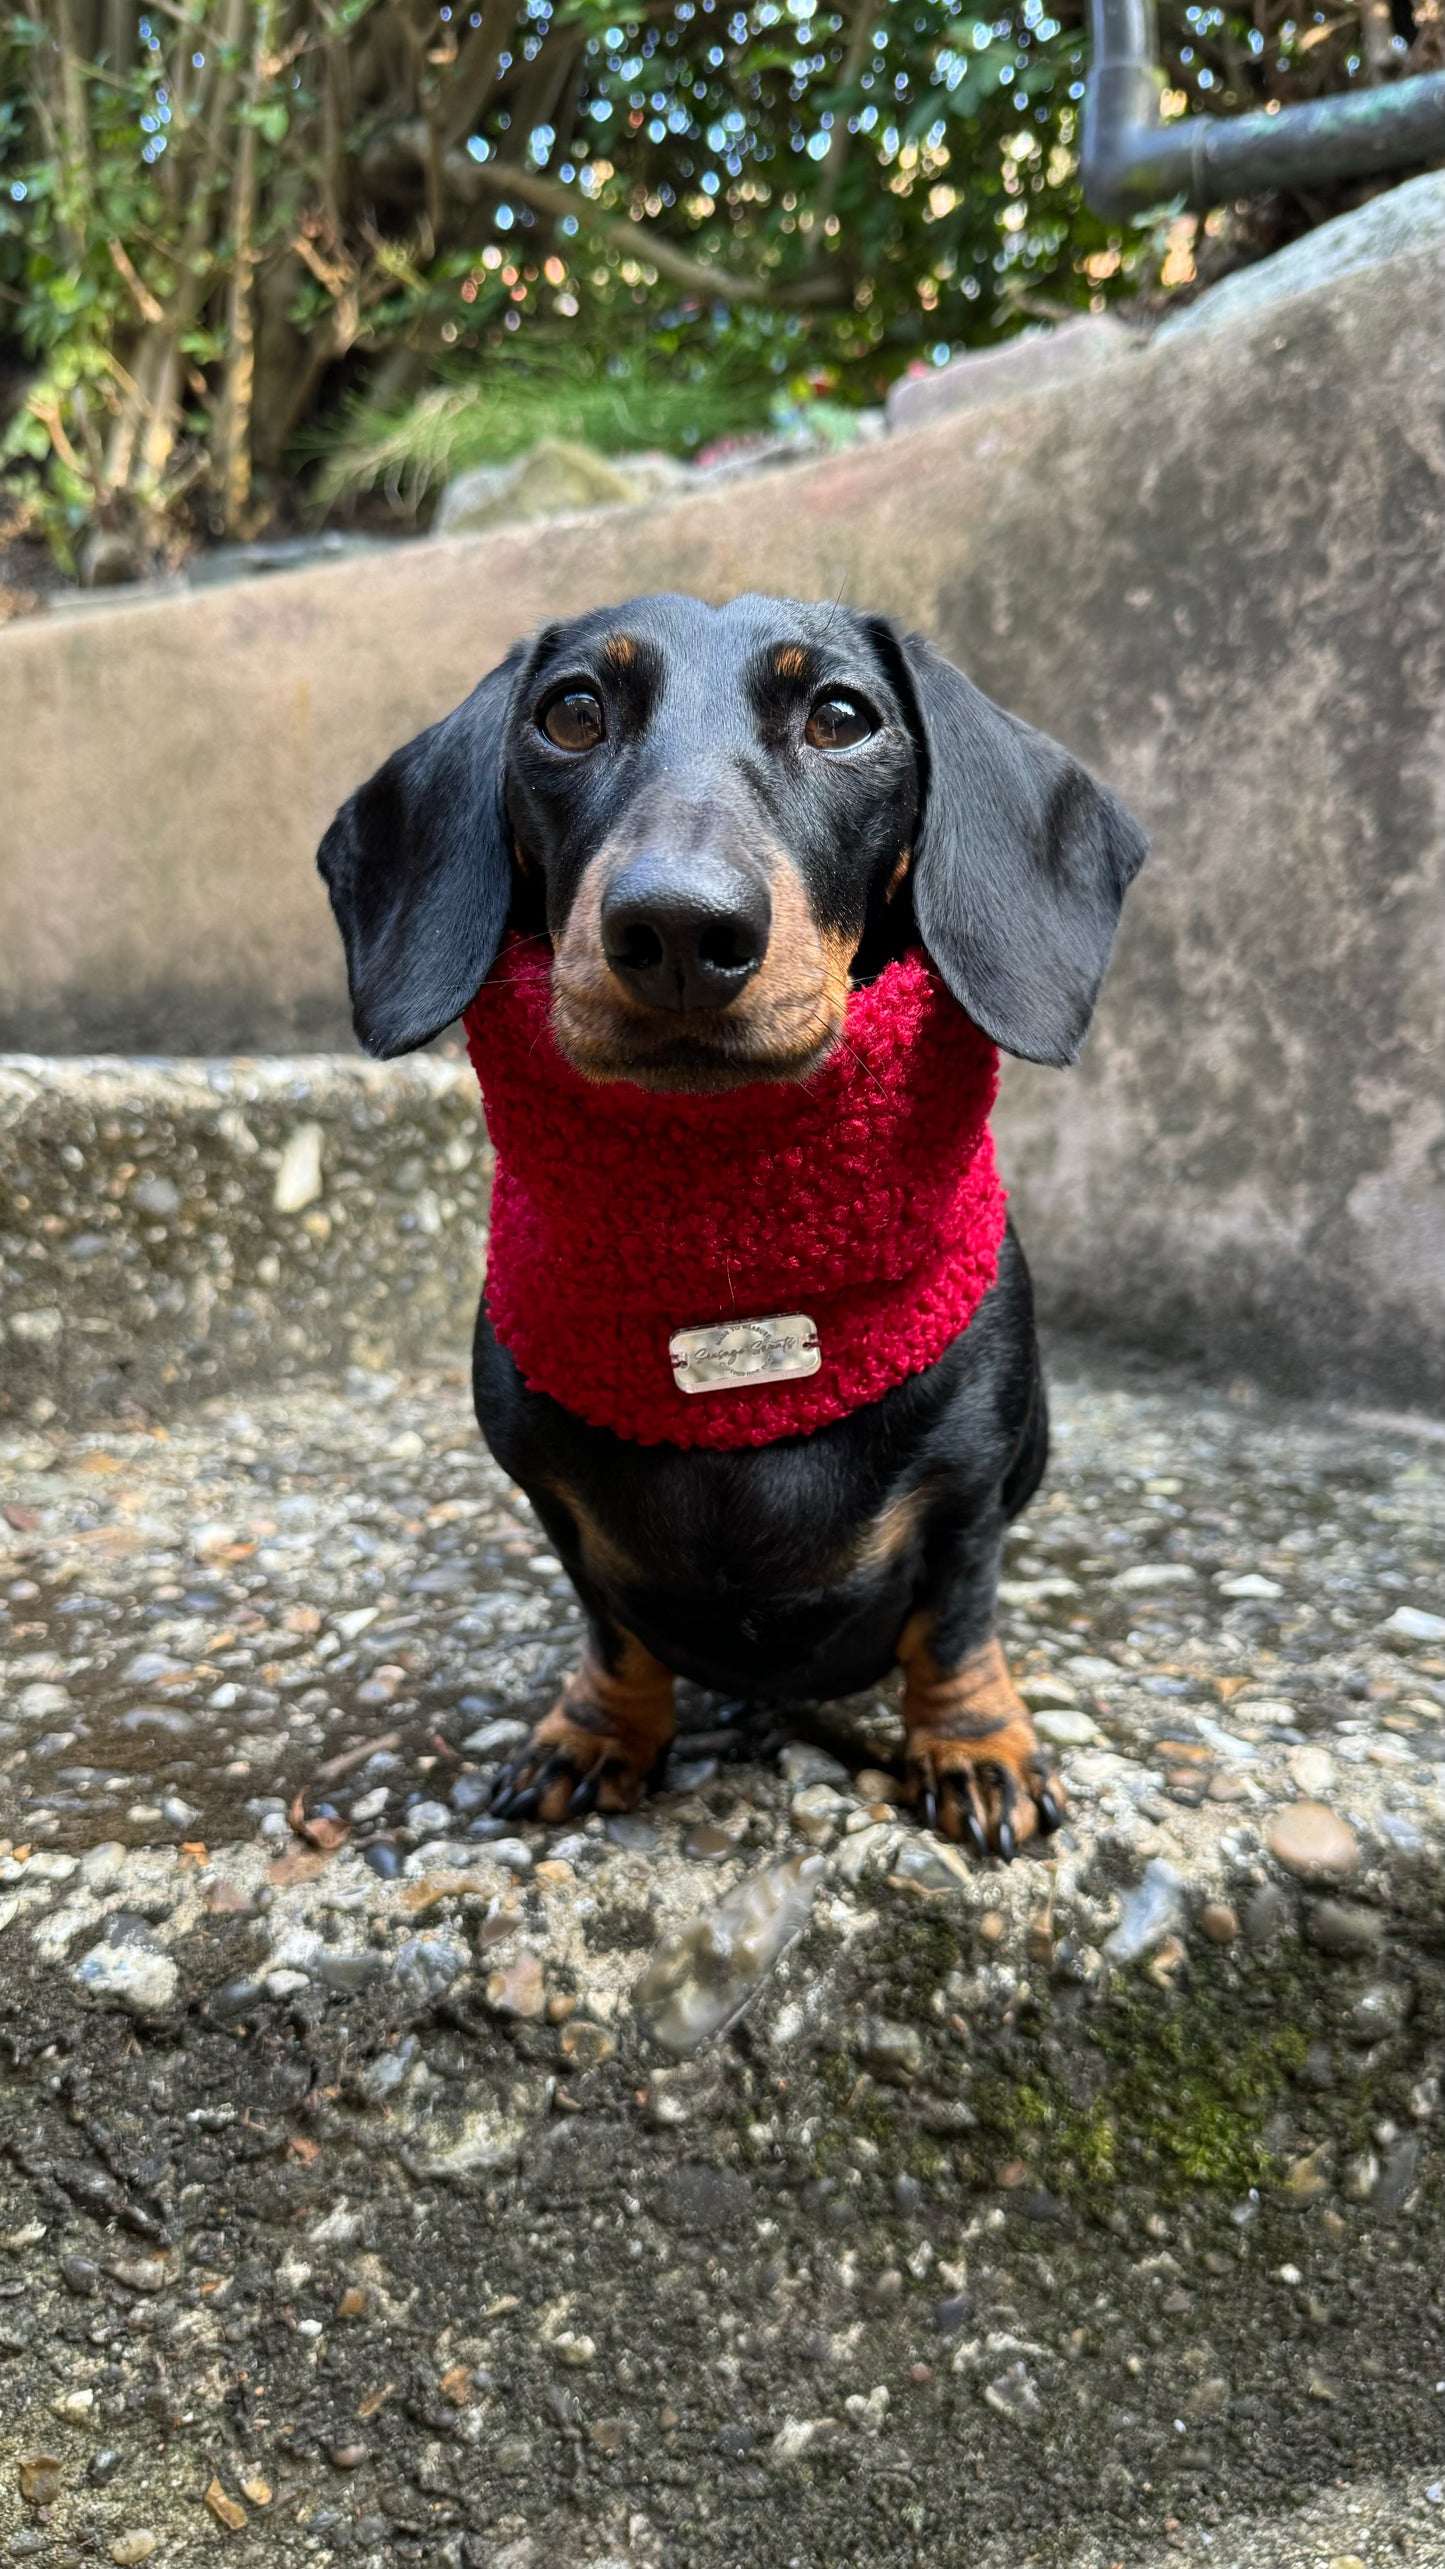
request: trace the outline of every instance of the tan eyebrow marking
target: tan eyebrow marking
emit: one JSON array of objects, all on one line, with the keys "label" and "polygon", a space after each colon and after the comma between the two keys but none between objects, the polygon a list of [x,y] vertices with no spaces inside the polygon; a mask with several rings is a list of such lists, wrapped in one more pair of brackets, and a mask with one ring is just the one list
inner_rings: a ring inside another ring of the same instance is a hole
[{"label": "tan eyebrow marking", "polygon": [[637,644],[632,638],[624,635],[613,635],[604,646],[603,658],[618,670],[625,670],[633,664],[637,656]]},{"label": "tan eyebrow marking", "polygon": [[799,679],[807,674],[810,659],[807,652],[801,645],[787,645],[779,648],[774,655],[775,672],[779,677]]}]

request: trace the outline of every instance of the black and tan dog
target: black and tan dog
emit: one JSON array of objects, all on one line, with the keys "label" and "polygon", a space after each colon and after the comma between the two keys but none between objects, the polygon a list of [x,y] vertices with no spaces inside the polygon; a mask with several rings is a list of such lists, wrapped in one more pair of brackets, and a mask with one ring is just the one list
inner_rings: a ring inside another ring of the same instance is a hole
[{"label": "black and tan dog", "polygon": [[[751,595],[716,611],[683,596],[655,596],[552,627],[512,652],[457,711],[391,758],[337,815],[319,856],[346,946],[357,1033],[375,1055],[423,1046],[474,999],[508,927],[551,940],[557,1045],[590,1079],[693,1092],[807,1077],[838,1040],[849,990],[919,943],[962,1008],[1005,1052],[1054,1065],[1076,1058],[1145,839],[1118,803],[1057,745],[999,710],[927,646],[877,617]],[[1002,1857],[1058,1824],[1062,1802],[993,1631],[1003,1531],[1037,1488],[1047,1455],[1046,1411],[1024,1255],[1010,1230],[991,1291],[941,1359],[870,1404],[804,1435],[726,1452],[628,1442],[528,1387],[480,1308],[473,1361],[477,1415],[496,1460],[528,1493],[585,1606],[590,1636],[582,1665],[499,1783],[492,1808],[519,1817],[627,1807],[659,1769],[673,1731],[673,1677],[762,1701],[815,1700],[865,1689],[902,1663],[908,1786],[926,1824]]]}]

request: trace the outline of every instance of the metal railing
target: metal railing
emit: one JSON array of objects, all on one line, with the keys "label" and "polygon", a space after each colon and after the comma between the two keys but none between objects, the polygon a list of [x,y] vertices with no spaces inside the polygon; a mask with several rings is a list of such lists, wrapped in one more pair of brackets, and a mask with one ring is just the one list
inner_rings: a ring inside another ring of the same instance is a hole
[{"label": "metal railing", "polygon": [[1239,195],[1316,181],[1389,171],[1445,153],[1445,70],[1265,112],[1192,116],[1167,124],[1162,119],[1163,70],[1160,65],[1155,0],[1088,0],[1091,58],[1084,107],[1081,165],[1085,200],[1102,216],[1119,218],[1175,200],[1201,212]]}]

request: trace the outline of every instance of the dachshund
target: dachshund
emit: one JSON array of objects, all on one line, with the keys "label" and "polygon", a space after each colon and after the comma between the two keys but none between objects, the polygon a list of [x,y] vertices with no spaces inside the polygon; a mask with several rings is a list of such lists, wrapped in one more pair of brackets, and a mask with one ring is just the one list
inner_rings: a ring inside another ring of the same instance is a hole
[{"label": "dachshund", "polygon": [[[686,1232],[693,1187],[737,1182],[755,1107],[771,1134],[814,1131],[832,1068],[849,1071],[851,1015],[894,978],[934,992],[974,1067],[1003,1053],[1060,1067],[1077,1059],[1146,838],[1119,802],[1060,746],[996,706],[922,639],[878,615],[749,594],[720,607],[658,594],[554,624],[516,647],[459,708],[391,757],[337,814],[318,857],[345,945],[356,1033],[381,1058],[424,1046],[461,1014],[475,1034],[513,959],[531,959],[544,1013],[520,1066],[541,1063],[637,1138],[634,1156],[573,1151],[579,1223],[614,1225],[599,1260],[669,1209]],[[505,1327],[496,1282],[482,1295],[473,1350],[476,1415],[497,1464],[526,1491],[582,1602],[588,1632],[580,1666],[493,1787],[494,1813],[545,1820],[631,1807],[662,1771],[674,1729],[674,1679],[769,1704],[819,1700],[868,1689],[902,1666],[906,1793],[926,1826],[1002,1859],[1058,1828],[1064,1803],[994,1631],[1004,1531],[1040,1485],[1049,1435],[1028,1268],[999,1191],[996,1236],[967,1319],[874,1395],[811,1409],[792,1372],[824,1361],[829,1325],[760,1320],[741,1365],[716,1312],[675,1311],[654,1359],[714,1366],[712,1387],[677,1412],[713,1422],[698,1437],[627,1431],[630,1413],[603,1405],[525,1351],[527,1321],[561,1291],[586,1310],[591,1254],[582,1238],[513,1284]],[[761,1439],[745,1421],[753,1362],[766,1369],[758,1389],[784,1426]],[[732,1307],[752,1322],[744,1220]],[[952,1173],[913,1163],[907,1191],[926,1199]],[[637,1273],[639,1345],[652,1350],[646,1275]],[[566,1117],[550,1097],[527,1130]],[[807,1148],[790,1162],[807,1197]],[[898,1168],[877,1175],[896,1206]]]}]

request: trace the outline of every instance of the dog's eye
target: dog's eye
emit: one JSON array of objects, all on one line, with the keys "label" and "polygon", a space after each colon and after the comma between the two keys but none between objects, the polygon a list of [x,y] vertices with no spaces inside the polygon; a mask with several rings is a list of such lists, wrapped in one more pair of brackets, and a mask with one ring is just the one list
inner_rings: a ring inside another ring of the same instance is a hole
[{"label": "dog's eye", "polygon": [[814,705],[807,720],[805,736],[810,746],[825,751],[846,749],[856,745],[871,734],[876,727],[873,718],[858,702],[844,695],[831,695],[820,698]]},{"label": "dog's eye", "polygon": [[596,693],[588,689],[570,688],[551,698],[540,711],[539,723],[546,737],[557,747],[574,752],[588,751],[604,738],[606,727],[603,706]]}]

